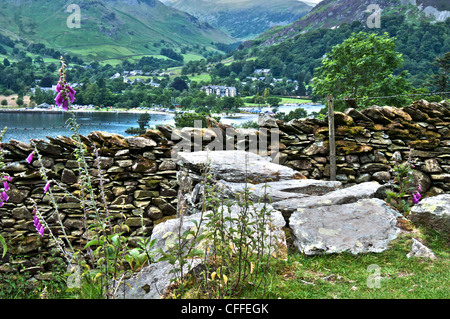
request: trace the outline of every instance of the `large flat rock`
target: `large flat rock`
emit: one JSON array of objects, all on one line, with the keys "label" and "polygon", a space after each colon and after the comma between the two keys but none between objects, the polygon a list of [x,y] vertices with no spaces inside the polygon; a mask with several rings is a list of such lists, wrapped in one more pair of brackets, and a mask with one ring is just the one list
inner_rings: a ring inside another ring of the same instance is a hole
[{"label": "large flat rock", "polygon": [[201,151],[197,152],[179,152],[177,155],[177,164],[181,166],[189,169],[200,175],[204,172],[206,165],[216,180],[221,179],[230,182],[242,182],[249,181],[253,183],[257,183],[295,179],[306,179],[302,174],[288,167],[267,161],[262,157],[254,153],[242,151]]},{"label": "large flat rock", "polygon": [[287,180],[263,183],[258,184],[238,183],[229,182],[221,180],[216,183],[220,188],[223,195],[229,198],[236,198],[239,194],[243,194],[247,188],[251,199],[256,201],[260,200],[267,201],[276,202],[289,199],[297,199],[312,196],[320,196],[342,188],[342,183],[338,181],[325,181],[309,179],[295,179],[293,180]]},{"label": "large flat rock", "polygon": [[299,251],[307,255],[313,255],[325,253],[336,253],[349,252],[353,254],[375,252],[381,252],[387,249],[389,242],[396,238],[399,230],[396,226],[398,213],[393,210],[383,201],[379,199],[374,198],[370,199],[361,199],[354,203],[349,204],[322,206],[307,208],[300,208],[291,215],[289,224],[291,229],[295,245],[298,247]]},{"label": "large flat rock", "polygon": [[290,198],[272,203],[274,208],[288,214],[293,212],[300,208],[311,208],[325,206],[338,205],[352,203],[362,199],[374,198],[379,196],[382,197],[381,193],[385,187],[376,182],[367,182],[359,184],[353,186],[332,191],[324,195],[306,196]]},{"label": "large flat rock", "polygon": [[[124,281],[117,291],[115,298],[120,299],[159,299],[163,298],[174,279],[182,277],[180,271],[173,271],[178,268],[178,264],[172,265],[167,261],[160,261],[152,264],[144,268],[132,277]],[[189,259],[184,267],[184,274],[194,271],[197,266],[202,262],[198,259]]]}]

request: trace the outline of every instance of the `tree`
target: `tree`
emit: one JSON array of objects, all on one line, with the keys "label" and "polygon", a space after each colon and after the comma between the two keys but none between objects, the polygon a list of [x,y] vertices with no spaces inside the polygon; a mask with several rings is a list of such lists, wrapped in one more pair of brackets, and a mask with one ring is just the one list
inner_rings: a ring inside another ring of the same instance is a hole
[{"label": "tree", "polygon": [[189,88],[187,84],[182,78],[178,77],[176,77],[171,85],[173,88],[179,91],[188,90]]},{"label": "tree", "polygon": [[147,125],[148,127],[148,124],[151,118],[151,117],[147,112],[140,115],[138,121],[137,121],[139,125],[141,130],[144,130]]},{"label": "tree", "polygon": [[272,106],[277,106],[275,107],[279,106],[279,105],[282,101],[282,99],[278,97],[268,97],[266,100],[269,105]]},{"label": "tree", "polygon": [[437,56],[433,64],[437,69],[437,73],[432,75],[430,78],[431,85],[435,88],[436,92],[447,92],[448,89],[450,89],[450,52],[447,52],[443,57]]},{"label": "tree", "polygon": [[[323,98],[330,94],[336,99],[348,99],[349,104],[354,107],[366,107],[375,103],[379,103],[379,99],[368,99],[368,97],[390,96],[407,93],[409,86],[404,77],[408,74],[404,71],[399,75],[394,75],[395,71],[402,66],[403,60],[402,55],[396,52],[394,39],[390,38],[387,33],[381,35],[359,32],[353,33],[348,39],[332,48],[331,52],[327,53],[320,66],[316,70],[316,75],[314,79],[315,94]],[[406,99],[391,98],[382,102],[390,105],[399,106]],[[357,98],[365,98],[361,100],[354,100]],[[339,107],[345,107],[342,102]]]},{"label": "tree", "polygon": [[296,108],[295,110],[291,111],[287,114],[280,112],[274,115],[275,118],[287,122],[293,119],[297,119],[306,118],[308,114],[307,115],[307,111],[303,108]]}]

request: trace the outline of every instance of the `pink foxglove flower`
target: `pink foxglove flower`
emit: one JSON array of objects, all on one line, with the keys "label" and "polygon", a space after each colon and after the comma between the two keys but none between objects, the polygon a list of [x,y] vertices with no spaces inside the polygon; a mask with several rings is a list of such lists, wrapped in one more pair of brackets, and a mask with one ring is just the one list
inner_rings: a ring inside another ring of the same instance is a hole
[{"label": "pink foxglove flower", "polygon": [[[67,110],[69,105],[69,102],[74,102],[76,90],[75,92],[68,84],[64,84],[62,85],[58,84],[57,88],[58,94],[55,99],[55,101],[58,106],[62,106],[63,110]],[[58,85],[60,89],[58,92]]]},{"label": "pink foxglove flower", "polygon": [[44,193],[46,193],[49,189],[51,182],[52,181],[48,181],[45,186],[44,189]]},{"label": "pink foxglove flower", "polygon": [[33,210],[34,216],[34,225],[36,229],[40,235],[42,237],[44,234],[44,227],[41,223],[37,215],[35,210]]},{"label": "pink foxglove flower", "polygon": [[1,194],[1,196],[4,202],[8,201],[9,197],[5,191],[4,190]]},{"label": "pink foxglove flower", "polygon": [[8,175],[6,176],[3,177],[7,180],[5,181],[11,182],[12,180],[11,176]]},{"label": "pink foxglove flower", "polygon": [[4,203],[4,202],[0,200],[0,208],[3,207]]},{"label": "pink foxglove flower", "polygon": [[27,158],[26,161],[27,159],[28,164],[32,164],[31,163],[33,159],[33,152],[31,152]]},{"label": "pink foxglove flower", "polygon": [[11,188],[10,187],[7,181],[5,181],[3,182],[4,190],[7,191]]},{"label": "pink foxglove flower", "polygon": [[421,198],[421,195],[418,191],[415,195],[414,193],[412,200],[413,204],[417,204],[419,203]]},{"label": "pink foxglove flower", "polygon": [[43,237],[44,233],[44,228],[42,224],[41,227],[38,231],[41,237]]},{"label": "pink foxglove flower", "polygon": [[73,103],[75,99],[75,95],[76,91],[66,82],[66,77],[65,68],[66,66],[61,56],[61,58],[60,63],[61,61],[60,75],[60,79],[57,85],[56,90],[58,93],[55,99],[55,101],[58,106],[62,106],[63,109],[66,110],[68,109],[69,103]]}]

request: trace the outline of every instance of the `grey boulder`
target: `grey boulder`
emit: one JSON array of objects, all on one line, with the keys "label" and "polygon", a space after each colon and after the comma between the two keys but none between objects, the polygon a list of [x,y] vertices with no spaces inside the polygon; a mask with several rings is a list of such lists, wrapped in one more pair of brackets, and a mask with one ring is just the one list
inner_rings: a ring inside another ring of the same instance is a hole
[{"label": "grey boulder", "polygon": [[295,244],[301,252],[307,255],[313,255],[325,253],[336,253],[349,252],[353,254],[373,252],[381,252],[387,249],[389,242],[396,238],[399,230],[396,226],[398,213],[393,210],[382,200],[376,198],[362,199],[350,204],[321,206],[310,208],[300,208],[291,215],[289,222]]},{"label": "grey boulder", "polygon": [[425,198],[417,204],[411,208],[410,218],[412,222],[418,224],[426,226],[448,234],[450,234],[450,194],[441,194],[436,196]]}]

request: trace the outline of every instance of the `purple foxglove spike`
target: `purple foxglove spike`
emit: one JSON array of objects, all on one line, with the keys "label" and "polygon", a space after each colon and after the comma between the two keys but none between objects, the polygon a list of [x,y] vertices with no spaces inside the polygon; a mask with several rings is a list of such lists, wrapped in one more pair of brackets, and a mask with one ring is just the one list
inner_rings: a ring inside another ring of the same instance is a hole
[{"label": "purple foxglove spike", "polygon": [[62,107],[64,110],[68,110],[69,102],[70,101],[64,100]]},{"label": "purple foxglove spike", "polygon": [[44,193],[46,193],[49,189],[51,182],[52,181],[48,181],[45,186],[44,189]]},{"label": "purple foxglove spike", "polygon": [[59,93],[58,94],[55,99],[55,103],[59,106],[61,106],[63,104],[64,100],[63,94],[61,92]]},{"label": "purple foxglove spike", "polygon": [[26,160],[27,160],[27,161],[30,165],[33,159],[33,153],[34,152],[30,153]]}]

